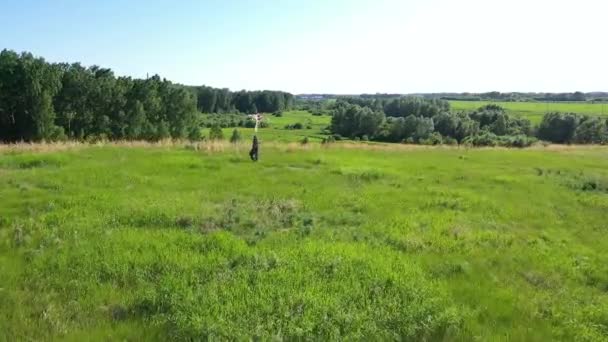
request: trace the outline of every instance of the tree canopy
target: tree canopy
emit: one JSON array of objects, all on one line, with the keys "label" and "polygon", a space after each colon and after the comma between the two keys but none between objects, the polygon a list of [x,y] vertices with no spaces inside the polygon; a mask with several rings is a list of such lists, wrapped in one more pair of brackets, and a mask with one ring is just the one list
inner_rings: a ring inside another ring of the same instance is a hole
[{"label": "tree canopy", "polygon": [[29,53],[18,54],[9,50],[2,50],[0,54],[0,142],[67,139],[140,139],[155,140],[167,138],[179,138],[194,137],[201,123],[197,113],[250,113],[259,111],[272,112],[291,109],[294,101],[292,94],[276,91],[242,91],[236,92],[204,86],[196,87],[175,84],[156,75],[146,79],[134,79],[130,77],[116,77],[112,70],[96,66],[86,67],[78,63],[50,63]]}]

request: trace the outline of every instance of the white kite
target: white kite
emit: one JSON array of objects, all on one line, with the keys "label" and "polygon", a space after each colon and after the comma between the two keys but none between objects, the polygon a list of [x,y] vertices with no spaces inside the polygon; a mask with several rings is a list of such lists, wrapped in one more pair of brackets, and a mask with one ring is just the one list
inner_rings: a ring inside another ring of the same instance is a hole
[{"label": "white kite", "polygon": [[251,118],[251,119],[255,121],[255,130],[256,134],[258,132],[258,128],[259,124],[263,119],[263,117],[261,114],[257,113],[258,114],[251,114],[247,116]]}]

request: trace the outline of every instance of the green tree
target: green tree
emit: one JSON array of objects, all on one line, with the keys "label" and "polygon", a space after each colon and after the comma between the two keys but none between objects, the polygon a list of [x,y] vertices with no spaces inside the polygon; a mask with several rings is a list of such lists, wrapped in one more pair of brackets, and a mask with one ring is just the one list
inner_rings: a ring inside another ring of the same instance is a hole
[{"label": "green tree", "polygon": [[220,126],[218,125],[213,125],[215,126],[211,127],[209,134],[209,139],[212,140],[223,140],[224,138],[223,132]]},{"label": "green tree", "polygon": [[156,140],[161,140],[166,139],[171,137],[171,134],[169,124],[165,121],[160,121],[158,125],[157,124],[156,135]]},{"label": "green tree", "polygon": [[496,120],[492,123],[490,127],[490,131],[497,135],[504,135],[508,134],[508,127],[507,116],[503,114],[502,115],[498,115]]},{"label": "green tree", "polygon": [[234,129],[230,138],[230,142],[234,144],[238,143],[241,139],[241,135],[238,129]]},{"label": "green tree", "polygon": [[128,125],[126,131],[126,137],[131,140],[145,138],[145,134],[147,123],[146,115],[144,109],[143,105],[139,100],[135,100],[128,110],[127,115],[127,119]]},{"label": "green tree", "polygon": [[600,118],[584,118],[580,124],[576,129],[573,139],[575,143],[585,144],[589,144],[593,143],[598,144],[604,144],[608,142],[608,129],[607,124],[605,120]]},{"label": "green tree", "polygon": [[575,133],[580,121],[580,117],[576,114],[572,113],[548,113],[544,115],[538,130],[538,137],[539,139],[557,143],[572,143]]}]

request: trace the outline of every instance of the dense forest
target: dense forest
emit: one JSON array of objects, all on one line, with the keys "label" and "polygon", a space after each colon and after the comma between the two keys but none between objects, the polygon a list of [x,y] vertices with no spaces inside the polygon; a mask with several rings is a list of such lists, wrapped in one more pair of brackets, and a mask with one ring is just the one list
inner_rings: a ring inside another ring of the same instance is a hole
[{"label": "dense forest", "polygon": [[448,101],[433,99],[425,99],[418,97],[403,97],[395,99],[371,98],[347,98],[338,100],[334,106],[331,128],[336,138],[347,137],[355,139],[428,144],[467,144],[477,146],[504,146],[523,147],[531,145],[539,139],[555,143],[608,144],[608,119],[591,117],[572,113],[547,113],[538,127],[533,127],[528,119],[508,115],[502,107],[494,104],[486,105],[473,112],[451,112]]},{"label": "dense forest", "polygon": [[179,85],[156,76],[145,79],[134,79],[130,77],[116,77],[112,70],[96,66],[86,67],[79,64],[49,63],[28,53],[19,54],[5,49],[0,54],[0,142],[72,139],[138,139],[155,140],[167,138],[197,138],[200,134],[200,112],[215,113],[252,113],[260,111],[271,112],[290,109],[294,102],[292,94],[274,91],[246,91],[232,92],[227,89],[217,89],[204,86],[196,87]]}]

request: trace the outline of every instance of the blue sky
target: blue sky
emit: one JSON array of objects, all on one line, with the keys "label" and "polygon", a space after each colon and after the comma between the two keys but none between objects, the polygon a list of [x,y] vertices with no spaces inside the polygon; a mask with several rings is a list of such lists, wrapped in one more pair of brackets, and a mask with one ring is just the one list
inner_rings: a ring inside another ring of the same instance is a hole
[{"label": "blue sky", "polygon": [[379,0],[373,1],[313,0],[303,1],[183,0],[179,1],[151,0],[146,1],[0,0],[0,48],[31,52],[54,62],[81,62],[86,65],[94,64],[112,68],[117,74],[138,77],[157,73],[175,82],[194,85],[203,84],[234,89],[278,89],[299,93],[312,92],[343,93],[472,91],[608,91],[608,50],[606,22],[608,18],[608,6],[604,0],[509,0]]}]

